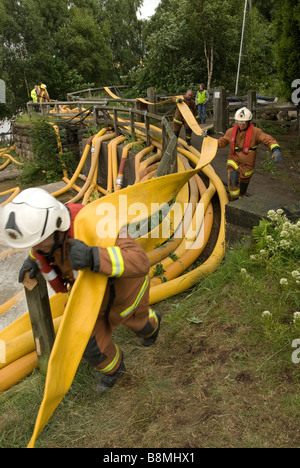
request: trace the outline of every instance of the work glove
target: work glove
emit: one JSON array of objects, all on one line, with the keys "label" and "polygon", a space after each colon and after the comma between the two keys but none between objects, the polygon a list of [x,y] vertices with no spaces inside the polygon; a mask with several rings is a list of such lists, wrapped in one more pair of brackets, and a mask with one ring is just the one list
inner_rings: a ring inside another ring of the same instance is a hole
[{"label": "work glove", "polygon": [[76,270],[82,270],[88,267],[90,267],[93,272],[94,270],[94,249],[98,250],[97,248],[88,246],[83,242],[77,239],[69,239],[68,244],[69,242],[69,252],[68,250],[69,257],[72,267]]},{"label": "work glove", "polygon": [[29,278],[32,279],[34,278],[39,270],[39,268],[36,262],[29,256],[28,256],[26,260],[24,262],[20,270],[19,275],[18,281],[21,283],[24,281],[26,271],[27,272],[29,272]]},{"label": "work glove", "polygon": [[185,99],[179,98],[177,99],[177,103],[181,103],[185,101],[183,100]]},{"label": "work glove", "polygon": [[281,148],[277,147],[273,149],[272,158],[273,160],[274,158],[275,163],[277,163],[281,162],[282,158],[282,154],[280,149]]},{"label": "work glove", "polygon": [[204,138],[208,136],[207,132],[203,132],[202,135],[203,139]]}]

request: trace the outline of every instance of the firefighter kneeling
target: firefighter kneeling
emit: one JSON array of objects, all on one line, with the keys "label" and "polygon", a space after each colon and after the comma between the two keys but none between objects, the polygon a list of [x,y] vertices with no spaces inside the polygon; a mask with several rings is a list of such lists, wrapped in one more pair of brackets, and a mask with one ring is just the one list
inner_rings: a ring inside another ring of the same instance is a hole
[{"label": "firefighter kneeling", "polygon": [[125,371],[122,350],[112,340],[112,333],[115,328],[122,324],[130,328],[140,337],[143,346],[151,346],[156,340],[159,332],[161,315],[149,308],[149,279],[148,274],[150,266],[146,253],[138,243],[127,234],[127,237],[118,238],[114,247],[104,248],[96,246],[91,247],[74,237],[74,221],[78,212],[85,206],[77,204],[64,205],[41,188],[31,188],[23,191],[10,203],[2,208],[2,235],[9,246],[22,249],[32,248],[20,271],[19,281],[22,282],[27,271],[32,279],[40,269],[55,292],[67,292],[76,279],[77,271],[90,268],[92,272],[101,273],[109,277],[107,287],[95,326],[83,356],[86,360],[104,375],[96,388],[100,393],[112,387]]},{"label": "firefighter kneeling", "polygon": [[236,125],[228,130],[224,136],[218,140],[218,148],[222,148],[229,144],[231,145],[230,153],[227,161],[228,181],[229,192],[231,201],[244,196],[247,190],[251,178],[254,172],[257,147],[260,142],[272,150],[272,159],[277,163],[281,162],[282,156],[279,145],[275,139],[258,128],[251,123],[252,119],[252,114],[248,108],[244,107],[236,112],[235,117]]}]

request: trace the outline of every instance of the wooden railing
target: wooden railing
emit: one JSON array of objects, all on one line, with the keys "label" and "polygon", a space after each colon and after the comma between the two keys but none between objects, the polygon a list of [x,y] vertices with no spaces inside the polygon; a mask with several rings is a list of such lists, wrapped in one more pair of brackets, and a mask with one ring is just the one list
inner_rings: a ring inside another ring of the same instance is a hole
[{"label": "wooden railing", "polygon": [[[151,136],[162,141],[162,159],[155,175],[156,177],[177,171],[177,139],[173,131],[173,127],[166,117],[144,111],[139,109],[140,105],[139,101],[132,99],[115,99],[108,98],[101,101],[74,101],[70,102],[56,101],[43,103],[39,103],[40,109],[39,114],[35,110],[37,105],[32,102],[27,102],[27,109],[30,116],[35,115],[46,116],[54,118],[58,124],[63,121],[64,125],[77,122],[82,123],[87,119],[91,120],[96,129],[101,125],[109,125],[114,128],[116,135],[119,135],[124,127],[125,127],[132,138],[135,138],[137,129],[143,132],[145,136],[147,146],[151,146]],[[61,107],[64,106],[72,107],[78,109],[78,113],[67,112],[62,112]],[[111,107],[109,103],[115,104]],[[154,130],[157,126],[157,132]],[[50,113],[50,110],[55,111]]]}]

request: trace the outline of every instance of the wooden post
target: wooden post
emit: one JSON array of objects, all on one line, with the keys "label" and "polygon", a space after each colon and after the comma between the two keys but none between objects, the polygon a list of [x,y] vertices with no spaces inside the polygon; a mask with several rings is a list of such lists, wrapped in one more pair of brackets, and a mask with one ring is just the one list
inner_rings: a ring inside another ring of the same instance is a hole
[{"label": "wooden post", "polygon": [[151,145],[150,132],[149,134],[150,128],[150,122],[147,111],[144,112],[145,123],[146,141],[146,145],[149,146]]},{"label": "wooden post", "polygon": [[129,112],[130,119],[130,123],[131,137],[133,139],[135,139],[135,135],[134,118],[134,114],[131,108]]},{"label": "wooden post", "polygon": [[98,124],[98,110],[96,106],[94,106],[93,111],[93,123],[95,128],[97,128]]},{"label": "wooden post", "polygon": [[[155,100],[155,92],[154,88],[151,87],[147,89],[147,97],[149,102],[153,103],[157,102]],[[151,113],[156,114],[156,105],[148,105],[148,112]]]},{"label": "wooden post", "polygon": [[116,108],[114,108],[113,111],[114,119],[114,123],[115,135],[118,136],[119,136],[120,133],[118,125],[118,112]]},{"label": "wooden post", "polygon": [[222,86],[215,89],[213,95],[213,100],[214,122],[214,131],[219,132],[225,133],[227,129],[227,108],[226,89]]},{"label": "wooden post", "polygon": [[[137,100],[136,99],[135,105],[135,109],[140,111],[141,109],[141,102]],[[142,121],[141,116],[142,115],[138,114],[136,116],[136,120],[137,122],[141,122]]]},{"label": "wooden post", "polygon": [[29,273],[25,273],[25,278],[23,282],[28,308],[31,323],[40,370],[45,376],[47,371],[48,362],[55,338],[55,334],[51,312],[46,281],[39,271],[37,275],[34,279],[29,279]]}]

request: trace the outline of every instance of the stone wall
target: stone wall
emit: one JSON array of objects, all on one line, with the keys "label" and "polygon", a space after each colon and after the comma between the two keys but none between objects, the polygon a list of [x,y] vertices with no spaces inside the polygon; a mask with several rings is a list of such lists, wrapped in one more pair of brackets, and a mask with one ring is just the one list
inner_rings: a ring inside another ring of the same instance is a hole
[{"label": "stone wall", "polygon": [[24,158],[31,159],[33,158],[32,150],[31,139],[28,133],[31,127],[30,125],[24,125],[13,122],[12,128],[13,134],[13,139],[17,156]]},{"label": "stone wall", "polygon": [[[33,157],[31,139],[29,135],[29,132],[32,126],[27,124],[28,125],[13,122],[12,128],[13,134],[13,139],[15,147],[15,151],[17,155],[23,158],[30,159],[34,158]],[[80,151],[80,145],[79,145],[82,133],[78,128],[74,128],[70,126],[70,128],[65,128],[66,137],[62,141],[62,146],[74,154],[75,158],[78,159],[81,154]]]}]

